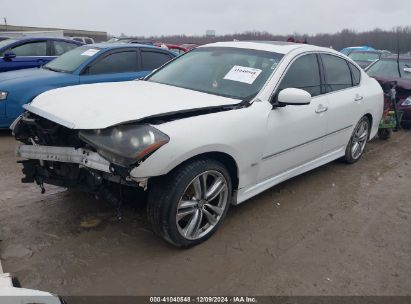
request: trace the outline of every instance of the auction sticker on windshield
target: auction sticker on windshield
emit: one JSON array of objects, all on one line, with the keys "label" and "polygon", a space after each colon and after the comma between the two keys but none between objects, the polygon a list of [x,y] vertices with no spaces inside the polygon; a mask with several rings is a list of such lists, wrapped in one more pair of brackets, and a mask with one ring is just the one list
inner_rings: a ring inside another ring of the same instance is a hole
[{"label": "auction sticker on windshield", "polygon": [[92,56],[99,52],[99,49],[89,49],[84,52],[80,54],[82,55],[85,56]]},{"label": "auction sticker on windshield", "polygon": [[250,84],[252,84],[262,71],[262,70],[254,68],[246,67],[236,65],[225,75],[224,79],[240,82]]}]

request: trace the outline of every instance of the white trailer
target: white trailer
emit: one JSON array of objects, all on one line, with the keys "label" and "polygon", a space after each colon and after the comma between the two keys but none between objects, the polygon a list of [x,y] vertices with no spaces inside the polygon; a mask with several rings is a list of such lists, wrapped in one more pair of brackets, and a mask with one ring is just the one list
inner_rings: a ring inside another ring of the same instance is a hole
[{"label": "white trailer", "polygon": [[58,38],[63,38],[64,34],[63,30],[57,30],[53,31],[10,31],[0,32],[0,36],[4,36],[12,38],[27,37],[37,37]]}]

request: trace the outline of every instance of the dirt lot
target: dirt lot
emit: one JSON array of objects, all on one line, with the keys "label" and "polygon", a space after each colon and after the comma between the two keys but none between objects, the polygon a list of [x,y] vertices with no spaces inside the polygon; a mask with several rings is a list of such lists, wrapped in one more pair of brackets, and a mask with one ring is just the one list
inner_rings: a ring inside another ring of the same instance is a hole
[{"label": "dirt lot", "polygon": [[208,242],[188,250],[175,249],[153,235],[148,228],[143,203],[125,206],[122,222],[117,220],[115,210],[103,201],[98,201],[88,195],[48,186],[45,195],[40,194],[38,186],[20,183],[21,173],[14,154],[15,142],[8,132],[0,132],[0,252],[5,270],[16,275],[24,287],[46,290],[63,295],[239,295],[411,295],[411,131],[402,131],[386,142],[377,139],[369,144],[366,155],[359,163],[349,166],[339,162],[335,162],[275,187],[239,206],[231,209],[223,226]]}]

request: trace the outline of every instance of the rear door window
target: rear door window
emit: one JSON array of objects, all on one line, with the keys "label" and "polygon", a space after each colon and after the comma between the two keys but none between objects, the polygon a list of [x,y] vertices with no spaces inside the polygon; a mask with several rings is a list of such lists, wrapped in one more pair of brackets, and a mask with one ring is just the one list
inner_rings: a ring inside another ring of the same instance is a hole
[{"label": "rear door window", "polygon": [[315,54],[308,54],[300,57],[294,61],[286,73],[279,86],[278,92],[284,89],[289,88],[296,88],[304,90],[311,94],[311,96],[316,96],[321,94],[321,83],[320,72],[317,57]]},{"label": "rear door window", "polygon": [[351,69],[352,75],[352,81],[354,86],[356,86],[360,84],[361,78],[361,72],[356,66],[351,63],[349,63]]},{"label": "rear door window", "polygon": [[150,71],[155,69],[161,66],[165,63],[172,59],[172,56],[168,54],[162,52],[147,50],[141,50],[141,52],[142,70],[146,71]]},{"label": "rear door window", "polygon": [[78,47],[79,46],[73,43],[69,43],[64,41],[53,41],[54,45],[54,54],[55,56],[59,56],[73,49]]},{"label": "rear door window", "polygon": [[351,73],[350,69],[346,60],[336,56],[327,54],[320,54],[323,62],[325,73],[325,83],[326,91],[331,92],[340,90],[352,87],[352,82]]}]

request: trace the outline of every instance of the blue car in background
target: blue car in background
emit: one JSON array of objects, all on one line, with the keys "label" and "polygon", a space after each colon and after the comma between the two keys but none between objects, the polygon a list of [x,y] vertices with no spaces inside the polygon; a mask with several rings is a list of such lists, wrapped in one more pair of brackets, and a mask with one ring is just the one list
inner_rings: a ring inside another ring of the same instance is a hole
[{"label": "blue car in background", "polygon": [[83,44],[83,43],[67,39],[57,38],[31,38],[24,37],[20,38],[14,38],[0,41],[0,72],[39,67],[49,62],[59,56]]},{"label": "blue car in background", "polygon": [[342,53],[347,56],[352,52],[355,51],[375,51],[377,50],[369,46],[357,46],[355,47],[347,47],[341,50],[340,53]]},{"label": "blue car in background", "polygon": [[126,81],[144,77],[154,70],[175,57],[174,53],[164,49],[146,45],[122,44],[95,44],[82,46],[68,52],[40,68],[29,69],[0,73],[0,128],[7,128],[23,111],[22,105],[29,102],[38,95],[50,89],[74,85],[104,82],[111,82]]}]

